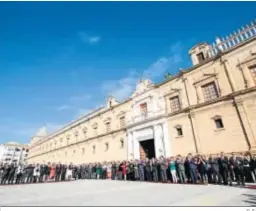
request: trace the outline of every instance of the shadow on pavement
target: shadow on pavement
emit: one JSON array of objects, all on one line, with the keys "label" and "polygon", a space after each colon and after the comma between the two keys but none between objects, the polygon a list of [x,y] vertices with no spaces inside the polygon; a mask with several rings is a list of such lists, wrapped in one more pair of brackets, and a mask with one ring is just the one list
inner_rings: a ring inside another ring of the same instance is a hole
[{"label": "shadow on pavement", "polygon": [[244,202],[251,205],[252,206],[256,206],[256,195],[247,194],[243,194],[243,196],[244,196],[248,199],[244,200],[242,201]]}]

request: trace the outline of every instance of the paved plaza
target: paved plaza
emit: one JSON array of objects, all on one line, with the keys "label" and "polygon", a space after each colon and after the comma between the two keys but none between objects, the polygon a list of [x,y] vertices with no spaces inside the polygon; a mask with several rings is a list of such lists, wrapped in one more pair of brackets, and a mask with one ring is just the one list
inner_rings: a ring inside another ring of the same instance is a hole
[{"label": "paved plaza", "polygon": [[5,206],[91,206],[256,206],[256,193],[255,189],[251,189],[210,185],[205,186],[197,185],[162,184],[140,182],[95,180],[80,180],[79,181],[39,184],[20,185],[6,186],[0,186],[0,205]]}]

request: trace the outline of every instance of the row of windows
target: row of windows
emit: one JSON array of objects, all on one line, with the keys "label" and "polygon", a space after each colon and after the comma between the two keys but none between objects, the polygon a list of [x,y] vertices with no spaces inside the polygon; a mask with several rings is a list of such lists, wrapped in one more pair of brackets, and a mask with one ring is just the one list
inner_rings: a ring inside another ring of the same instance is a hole
[{"label": "row of windows", "polygon": [[[218,117],[219,118],[215,118],[214,121],[216,129],[219,130],[224,128],[224,124],[223,123],[222,118]],[[183,135],[183,131],[182,126],[176,126],[178,127],[174,127],[176,128],[176,132],[178,137],[182,137]]]},{"label": "row of windows", "polygon": [[[80,151],[82,155],[86,154],[85,153],[85,148],[82,148],[81,151],[80,150],[78,151],[74,150],[73,151],[73,155],[75,155],[76,153],[80,153],[78,152]],[[105,151],[108,151],[110,147],[110,146],[108,142],[105,142],[104,145]],[[120,141],[120,148],[124,148],[124,142],[122,138]],[[92,153],[95,154],[96,152],[96,145],[93,145],[92,148]],[[65,156],[68,156],[68,154],[69,153],[65,152]]]},{"label": "row of windows", "polygon": [[[41,145],[40,148],[42,151],[50,149],[56,149],[57,147],[57,143],[59,146],[60,147],[65,145],[69,145],[71,142],[71,137],[72,136],[68,135],[66,137],[66,143],[64,143],[63,138],[60,138],[59,143],[56,139],[54,142],[46,143],[45,145]],[[111,121],[107,121],[105,124],[106,130],[105,129],[106,133],[107,133],[111,131]],[[98,135],[98,125],[96,124],[95,123],[92,127],[93,131],[93,135],[96,136]],[[126,127],[125,126],[125,117],[123,116],[119,118],[120,124],[120,128]],[[85,126],[82,131],[84,139],[88,138],[88,130]],[[78,138],[79,132],[77,131],[75,131],[73,135],[74,139],[74,141],[78,142]]]},{"label": "row of windows", "polygon": [[[218,98],[219,96],[218,90],[216,85],[215,82],[211,82],[206,84],[201,87],[203,92],[204,100],[207,101],[213,100]],[[182,106],[180,101],[180,97],[178,95],[170,98],[169,97],[170,103],[171,112],[176,112],[182,109]]]}]

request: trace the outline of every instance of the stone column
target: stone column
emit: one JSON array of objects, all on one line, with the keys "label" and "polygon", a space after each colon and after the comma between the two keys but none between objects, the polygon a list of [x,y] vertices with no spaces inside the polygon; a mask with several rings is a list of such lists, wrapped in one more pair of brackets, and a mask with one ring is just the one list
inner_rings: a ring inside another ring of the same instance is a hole
[{"label": "stone column", "polygon": [[159,158],[160,156],[164,156],[164,149],[162,139],[163,136],[161,127],[159,126],[161,125],[154,125],[153,129],[154,131],[154,138],[155,154],[156,158]]},{"label": "stone column", "polygon": [[140,159],[140,149],[139,140],[138,142],[136,134],[134,131],[133,136],[133,158],[136,159]]},{"label": "stone column", "polygon": [[133,142],[133,132],[128,132],[127,147],[127,158],[128,160],[133,159],[134,155]]},{"label": "stone column", "polygon": [[240,64],[238,67],[240,70],[244,78],[245,82],[245,88],[250,88],[255,86],[255,83],[253,79],[252,74],[250,71],[251,71],[250,69],[243,65],[240,66]]},{"label": "stone column", "polygon": [[168,125],[167,121],[162,124],[163,135],[163,139],[162,139],[164,147],[165,155],[165,157],[170,157],[172,153],[171,152],[171,143],[169,137],[168,129]]}]

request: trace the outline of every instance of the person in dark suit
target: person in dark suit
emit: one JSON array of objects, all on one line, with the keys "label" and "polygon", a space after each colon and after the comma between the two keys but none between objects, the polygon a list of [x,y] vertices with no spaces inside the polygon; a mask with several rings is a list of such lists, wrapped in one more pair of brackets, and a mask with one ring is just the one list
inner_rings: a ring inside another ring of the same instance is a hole
[{"label": "person in dark suit", "polygon": [[12,163],[9,168],[11,169],[9,169],[8,184],[13,184],[15,176],[15,174],[17,166],[16,165]]},{"label": "person in dark suit", "polygon": [[197,163],[194,157],[193,158],[191,154],[189,154],[187,159],[188,161],[188,165],[190,174],[191,182],[192,184],[196,184],[197,182]]},{"label": "person in dark suit", "polygon": [[1,185],[2,184],[6,184],[6,182],[7,182],[9,177],[10,167],[9,165],[5,164],[2,168],[3,173],[2,171]]},{"label": "person in dark suit", "polygon": [[56,166],[56,175],[55,179],[56,183],[58,181],[60,181],[61,173],[61,165],[59,162]]},{"label": "person in dark suit", "polygon": [[215,184],[221,184],[221,179],[220,175],[219,170],[218,158],[215,156],[210,156],[209,159],[209,163],[211,167],[213,181],[211,181]]},{"label": "person in dark suit", "polygon": [[222,151],[218,159],[218,162],[220,173],[223,179],[224,185],[228,185],[229,175],[229,164],[228,157],[223,155],[225,154]]},{"label": "person in dark suit", "polygon": [[40,183],[44,182],[45,166],[44,164],[41,164],[39,170],[40,168],[39,173],[40,173],[39,180]]}]

